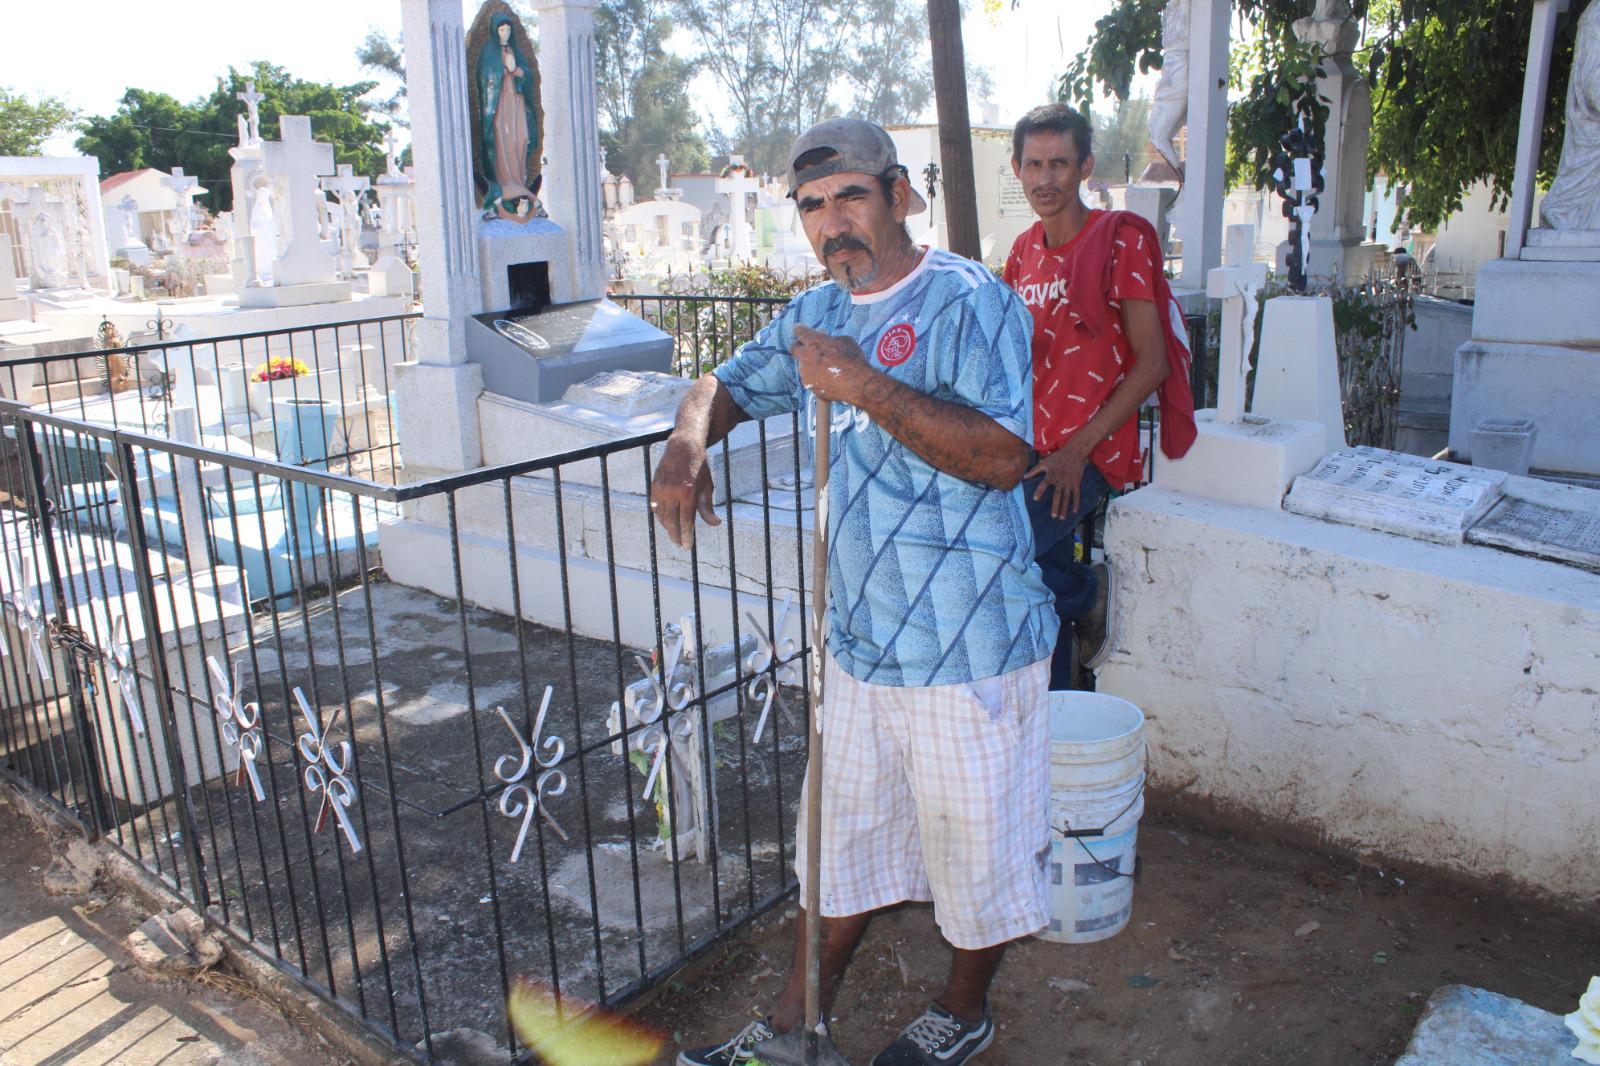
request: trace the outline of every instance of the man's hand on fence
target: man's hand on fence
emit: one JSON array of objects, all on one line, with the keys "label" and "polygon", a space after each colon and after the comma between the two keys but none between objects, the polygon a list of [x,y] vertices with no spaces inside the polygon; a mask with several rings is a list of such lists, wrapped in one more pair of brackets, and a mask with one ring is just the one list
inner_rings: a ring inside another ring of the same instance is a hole
[{"label": "man's hand on fence", "polygon": [[681,548],[688,549],[694,544],[696,513],[712,526],[721,522],[713,510],[713,482],[707,463],[707,451],[704,446],[675,435],[669,439],[664,455],[654,474],[651,487],[651,510],[671,540]]}]

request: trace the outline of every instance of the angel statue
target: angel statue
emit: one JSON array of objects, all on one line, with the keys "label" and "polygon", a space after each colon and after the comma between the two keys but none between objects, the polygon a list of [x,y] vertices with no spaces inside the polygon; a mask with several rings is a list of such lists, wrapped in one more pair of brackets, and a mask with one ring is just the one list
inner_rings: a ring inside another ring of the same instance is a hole
[{"label": "angel statue", "polygon": [[495,1],[481,9],[469,38],[469,53],[472,57],[476,175],[485,219],[500,218],[521,223],[538,215],[536,198],[542,177],[538,172],[540,137],[539,86],[537,67],[530,58],[527,35],[503,2]]}]

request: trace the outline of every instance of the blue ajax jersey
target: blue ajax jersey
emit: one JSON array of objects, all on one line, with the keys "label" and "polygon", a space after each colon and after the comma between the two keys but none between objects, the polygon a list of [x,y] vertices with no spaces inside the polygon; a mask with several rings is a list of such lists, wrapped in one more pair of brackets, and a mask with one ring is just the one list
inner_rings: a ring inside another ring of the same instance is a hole
[{"label": "blue ajax jersey", "polygon": [[[891,686],[930,686],[976,681],[1035,663],[1051,653],[1058,623],[1033,556],[1031,530],[1021,486],[1005,492],[938,471],[850,405],[834,403],[831,429],[829,567],[832,612],[829,650],[851,677]],[[716,374],[745,413],[757,419],[805,409],[805,421],[814,434],[814,398],[802,386],[790,348],[796,325],[856,339],[873,368],[939,400],[976,408],[1025,441],[1032,441],[1031,317],[1020,299],[985,267],[948,252],[928,249],[912,273],[884,292],[856,297],[829,281],[800,295]]]}]

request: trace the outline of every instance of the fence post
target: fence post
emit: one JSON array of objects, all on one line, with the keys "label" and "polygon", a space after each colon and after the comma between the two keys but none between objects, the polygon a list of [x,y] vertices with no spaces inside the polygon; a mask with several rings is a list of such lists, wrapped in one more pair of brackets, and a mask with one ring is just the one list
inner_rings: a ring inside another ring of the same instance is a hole
[{"label": "fence post", "polygon": [[96,839],[111,824],[96,739],[84,695],[78,651],[66,642],[74,627],[68,618],[65,588],[56,551],[54,523],[51,518],[53,506],[45,491],[42,462],[32,424],[18,418],[17,425],[24,476],[36,500],[35,526],[41,539],[54,602],[51,645],[64,647],[66,652],[69,705],[79,738],[78,749],[84,764],[84,775],[89,791],[90,839]]},{"label": "fence post", "polygon": [[198,823],[187,781],[187,768],[177,741],[177,722],[149,559],[149,552],[132,445],[119,434],[113,434],[115,466],[133,561],[136,588],[145,634],[145,645],[162,724],[163,741],[183,833],[183,852],[194,889],[194,901],[203,913],[210,903],[202,856],[199,850]]}]

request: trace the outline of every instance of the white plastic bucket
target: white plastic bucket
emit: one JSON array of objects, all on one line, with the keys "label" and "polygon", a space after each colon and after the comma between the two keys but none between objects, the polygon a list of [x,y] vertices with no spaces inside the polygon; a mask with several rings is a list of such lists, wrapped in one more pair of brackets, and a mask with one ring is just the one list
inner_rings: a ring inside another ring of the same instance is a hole
[{"label": "white plastic bucket", "polygon": [[[1114,696],[1087,692],[1051,692],[1051,850],[1046,875],[1050,898],[1049,923],[1042,938],[1065,943],[1087,943],[1110,938],[1128,925],[1131,914],[1138,823],[1143,811],[1144,761],[1143,714],[1135,705]],[[1068,837],[1063,832],[1099,830],[1098,835]]]}]

